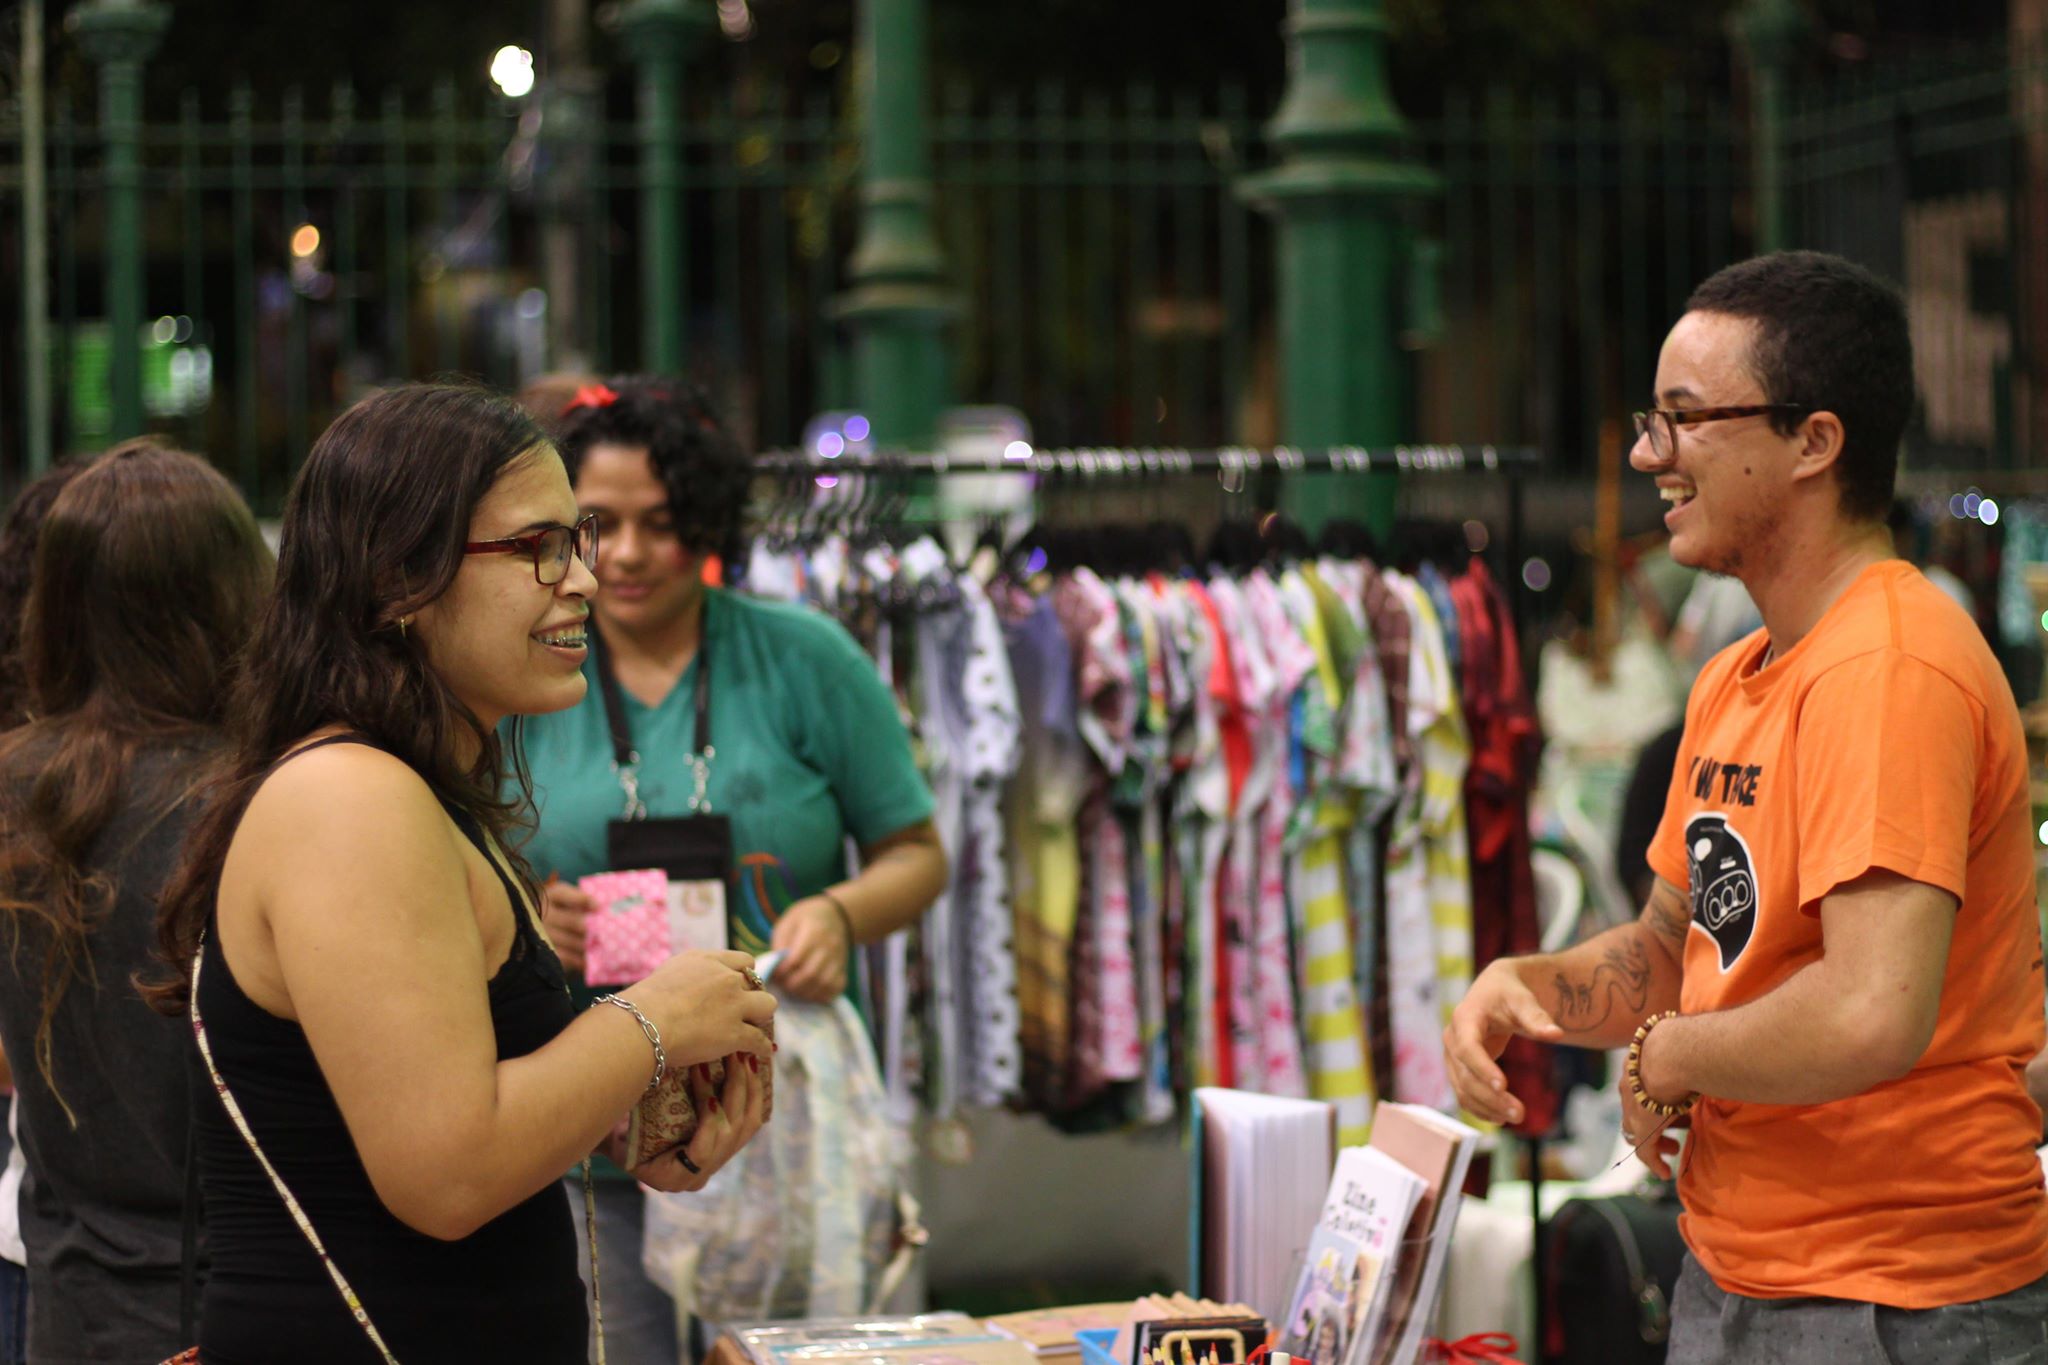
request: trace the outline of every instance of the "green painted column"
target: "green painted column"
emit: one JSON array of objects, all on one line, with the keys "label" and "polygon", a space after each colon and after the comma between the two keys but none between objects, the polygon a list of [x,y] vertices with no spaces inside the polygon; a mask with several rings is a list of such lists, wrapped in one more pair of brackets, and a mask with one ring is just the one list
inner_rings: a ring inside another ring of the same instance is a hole
[{"label": "green painted column", "polygon": [[1751,115],[1751,161],[1755,248],[1760,254],[1789,246],[1785,209],[1783,160],[1785,97],[1791,65],[1808,28],[1808,18],[1797,0],[1747,0],[1729,21],[1748,68]]},{"label": "green painted column", "polygon": [[865,130],[859,242],[849,264],[850,289],[835,310],[852,332],[853,403],[868,417],[878,444],[929,448],[950,387],[944,330],[955,309],[944,285],[943,260],[933,223],[933,184],[929,141],[928,18],[926,0],[863,0],[859,58]]},{"label": "green painted column", "polygon": [[[1247,179],[1241,192],[1277,219],[1283,441],[1299,446],[1390,445],[1408,438],[1409,405],[1398,337],[1401,325],[1407,236],[1402,219],[1404,203],[1435,192],[1437,177],[1405,156],[1401,144],[1408,130],[1388,91],[1385,26],[1380,0],[1292,0],[1288,23],[1290,75],[1287,93],[1268,131],[1282,158],[1278,168]],[[1395,475],[1291,475],[1283,493],[1283,510],[1312,530],[1334,515],[1364,518],[1384,537],[1392,524]]]},{"label": "green painted column", "polygon": [[596,343],[595,283],[588,266],[595,161],[601,153],[603,78],[590,64],[588,4],[583,0],[551,0],[547,7],[549,17],[546,77],[538,93],[542,103],[542,133],[549,173],[539,185],[542,278],[547,297],[547,364],[550,369],[588,372],[604,348]]},{"label": "green painted column", "polygon": [[153,0],[89,0],[72,9],[67,23],[86,56],[99,67],[100,119],[105,157],[105,315],[109,329],[112,438],[118,441],[143,431],[140,352],[145,290],[142,224],[141,111],[143,67],[157,47],[170,17],[170,8]]},{"label": "green painted column", "polygon": [[620,31],[638,72],[637,102],[640,174],[640,247],[643,323],[642,369],[674,374],[683,368],[686,295],[683,273],[682,163],[681,146],[683,66],[696,36],[714,21],[701,7],[682,0],[632,0],[620,18]]}]

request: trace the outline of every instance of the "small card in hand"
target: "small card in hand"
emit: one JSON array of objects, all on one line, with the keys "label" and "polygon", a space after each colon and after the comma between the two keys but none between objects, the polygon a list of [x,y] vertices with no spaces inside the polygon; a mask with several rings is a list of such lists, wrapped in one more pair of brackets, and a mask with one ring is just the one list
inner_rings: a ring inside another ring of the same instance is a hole
[{"label": "small card in hand", "polygon": [[595,985],[631,983],[651,975],[674,953],[696,949],[715,951],[727,947],[725,886],[716,880],[676,880],[659,867],[601,872],[580,878],[578,887],[591,897],[594,906],[586,922],[585,981]]},{"label": "small card in hand", "polygon": [[586,922],[585,979],[593,983],[618,984],[640,981],[660,967],[673,953],[668,901],[670,884],[666,873],[655,868],[598,873],[580,879],[579,888],[592,898],[593,908]]}]

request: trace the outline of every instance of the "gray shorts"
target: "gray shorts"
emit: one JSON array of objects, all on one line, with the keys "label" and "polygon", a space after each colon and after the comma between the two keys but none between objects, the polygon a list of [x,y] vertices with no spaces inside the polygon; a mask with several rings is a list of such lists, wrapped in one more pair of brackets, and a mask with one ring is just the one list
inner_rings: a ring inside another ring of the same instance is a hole
[{"label": "gray shorts", "polygon": [[1996,1298],[1926,1310],[1908,1310],[1849,1300],[1819,1298],[1759,1300],[1721,1290],[1689,1253],[1685,1258],[1674,1296],[1666,1365],[2048,1365],[2048,1277]]}]

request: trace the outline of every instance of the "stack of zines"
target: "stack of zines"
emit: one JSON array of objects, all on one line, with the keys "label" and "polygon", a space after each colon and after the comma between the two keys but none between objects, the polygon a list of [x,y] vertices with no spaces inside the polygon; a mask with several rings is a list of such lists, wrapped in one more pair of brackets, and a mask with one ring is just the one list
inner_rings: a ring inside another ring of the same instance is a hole
[{"label": "stack of zines", "polygon": [[1278,1349],[1294,1356],[1332,1365],[1406,1365],[1414,1360],[1436,1308],[1465,1176],[1479,1133],[1430,1109],[1385,1102],[1376,1108],[1369,1145],[1340,1150],[1320,1216],[1315,1223],[1280,1334]]},{"label": "stack of zines", "polygon": [[870,1318],[734,1325],[727,1328],[708,1357],[708,1365],[914,1365],[939,1359],[958,1365],[1037,1365],[1030,1348],[1014,1338],[990,1331],[981,1321],[958,1313],[936,1313],[902,1318]]},{"label": "stack of zines", "polygon": [[1328,1103],[1204,1087],[1195,1091],[1192,1242],[1198,1258],[1192,1272],[1198,1291],[1219,1299],[1246,1304],[1271,1321],[1287,1307],[1292,1278],[1324,1195],[1335,1147],[1335,1112]]},{"label": "stack of zines", "polygon": [[1066,1365],[1083,1357],[1078,1333],[1087,1330],[1116,1331],[1129,1319],[1131,1303],[1116,1302],[1021,1311],[987,1319],[987,1327],[997,1334],[1015,1338],[1030,1349],[1042,1365]]}]

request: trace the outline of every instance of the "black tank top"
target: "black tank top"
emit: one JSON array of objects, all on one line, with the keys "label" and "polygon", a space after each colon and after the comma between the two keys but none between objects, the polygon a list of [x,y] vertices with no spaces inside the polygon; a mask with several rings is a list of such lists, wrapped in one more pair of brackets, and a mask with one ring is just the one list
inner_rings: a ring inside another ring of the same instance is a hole
[{"label": "black tank top", "polygon": [[[588,1319],[570,1209],[557,1180],[460,1241],[439,1241],[402,1224],[377,1197],[302,1029],[251,1002],[236,980],[210,927],[199,1001],[214,1058],[263,1150],[295,1197],[401,1365],[462,1365],[490,1361],[586,1365]],[[378,1365],[380,1358],[215,1095],[195,1099],[210,1258],[199,1336],[204,1365]],[[553,1039],[575,1016],[559,961],[524,909],[525,900],[492,853],[475,822],[451,807],[451,818],[497,872],[513,909],[516,942],[487,990],[499,1058],[527,1055]],[[341,742],[368,743],[343,734],[304,747]]]}]

